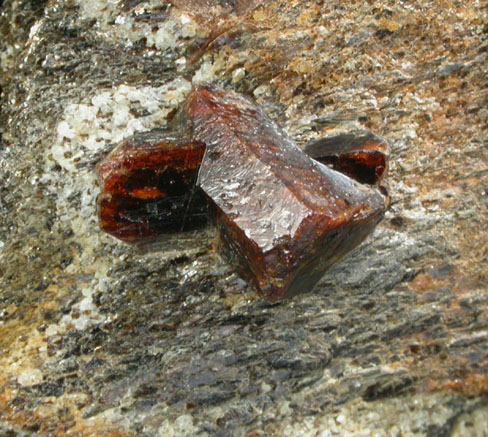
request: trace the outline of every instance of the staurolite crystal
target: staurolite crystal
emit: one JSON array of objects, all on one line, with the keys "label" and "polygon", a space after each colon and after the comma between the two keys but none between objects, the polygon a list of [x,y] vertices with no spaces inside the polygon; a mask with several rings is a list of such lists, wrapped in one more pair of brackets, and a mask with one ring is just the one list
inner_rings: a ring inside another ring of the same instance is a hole
[{"label": "staurolite crystal", "polygon": [[385,198],[375,189],[365,186],[309,157],[249,98],[211,86],[194,86],[186,104],[187,116],[195,139],[207,146],[197,182],[214,206],[218,238],[218,251],[237,267],[241,274],[253,283],[262,296],[273,302],[311,289],[321,277],[326,269],[365,239],[382,217],[386,206]]},{"label": "staurolite crystal", "polygon": [[335,169],[362,183],[381,185],[387,171],[388,163],[388,150],[387,143],[381,138],[369,131],[361,131],[359,132],[349,133],[320,139],[307,144],[304,150],[309,156],[322,163],[331,165]]},{"label": "staurolite crystal", "polygon": [[207,223],[207,200],[201,191],[194,186],[205,150],[205,144],[180,135],[175,135],[156,130],[136,135],[122,142],[99,164],[97,168],[101,192],[97,199],[99,220],[102,229],[113,236],[130,243],[139,243],[152,240],[159,234],[190,230]]},{"label": "staurolite crystal", "polygon": [[[119,144],[98,166],[101,193],[98,199],[99,220],[103,230],[124,241],[132,243],[145,242],[167,232],[189,230],[205,225],[210,212],[214,217],[217,231],[217,250],[250,281],[264,298],[273,302],[312,289],[326,269],[363,241],[383,216],[387,201],[381,182],[387,169],[387,150],[384,142],[371,133],[338,137],[309,145],[306,150],[311,155],[351,176],[346,176],[305,154],[250,98],[209,85],[193,87],[183,109],[173,123],[178,133],[184,125],[184,134],[170,134],[166,131],[153,131],[135,136]],[[361,184],[354,179],[376,185],[378,189]]]}]

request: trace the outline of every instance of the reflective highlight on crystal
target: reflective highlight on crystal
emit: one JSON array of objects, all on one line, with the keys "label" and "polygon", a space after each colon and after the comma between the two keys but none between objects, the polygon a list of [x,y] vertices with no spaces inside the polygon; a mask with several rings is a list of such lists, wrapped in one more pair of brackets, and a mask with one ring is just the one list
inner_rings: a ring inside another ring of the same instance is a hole
[{"label": "reflective highlight on crystal", "polygon": [[246,97],[208,85],[195,87],[188,98],[187,111],[194,138],[206,144],[207,148],[199,175],[198,184],[215,206],[219,252],[237,267],[241,274],[251,281],[265,298],[272,301],[310,290],[320,278],[326,269],[363,240],[380,220],[385,209],[385,199],[377,190],[364,186],[310,158],[255,104]]},{"label": "reflective highlight on crystal", "polygon": [[323,275],[324,271],[363,241],[381,219],[389,197],[381,184],[386,173],[388,160],[386,142],[368,132],[327,138],[308,145],[305,153],[250,98],[209,85],[201,85],[193,88],[184,106],[172,123],[176,130],[187,134],[170,134],[166,131],[153,131],[135,136],[122,142],[98,166],[101,193],[98,199],[99,220],[103,230],[124,241],[132,243],[147,242],[164,233],[194,229],[206,224],[209,215],[213,216],[217,231],[216,248],[223,258],[234,265],[241,275],[249,281],[266,300],[275,301],[312,289]]}]

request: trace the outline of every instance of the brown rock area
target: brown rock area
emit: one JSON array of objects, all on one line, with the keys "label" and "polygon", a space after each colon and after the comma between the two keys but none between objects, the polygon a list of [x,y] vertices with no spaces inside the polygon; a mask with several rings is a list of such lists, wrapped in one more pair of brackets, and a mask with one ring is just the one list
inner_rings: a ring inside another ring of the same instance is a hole
[{"label": "brown rock area", "polygon": [[[174,2],[86,0],[3,0],[0,9],[0,435],[37,436],[272,435],[483,436],[488,428],[487,197],[487,78],[487,8],[481,1],[349,2],[338,1],[210,1]],[[94,166],[122,140],[167,125],[197,83],[211,83],[249,96],[301,147],[318,140],[368,130],[387,140],[391,154],[388,182],[392,205],[370,238],[325,274],[315,291],[275,304],[266,303],[211,251],[211,235],[204,230],[175,233],[152,246],[137,250],[103,233],[97,224],[96,199],[100,192]]]}]

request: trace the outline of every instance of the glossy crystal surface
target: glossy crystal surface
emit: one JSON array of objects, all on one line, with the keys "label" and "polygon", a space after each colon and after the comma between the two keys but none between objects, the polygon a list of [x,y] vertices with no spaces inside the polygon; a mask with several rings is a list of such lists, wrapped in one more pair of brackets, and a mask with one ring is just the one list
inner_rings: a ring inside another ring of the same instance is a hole
[{"label": "glossy crystal surface", "polygon": [[205,149],[204,144],[182,136],[175,136],[159,130],[155,130],[137,135],[121,142],[97,167],[101,192],[97,200],[100,225],[104,231],[126,242],[137,243],[149,241],[162,233],[190,230],[207,223],[207,202],[204,195],[195,185],[198,173]]},{"label": "glossy crystal surface", "polygon": [[194,87],[188,98],[186,107],[194,138],[207,146],[197,183],[209,198],[215,207],[219,252],[237,267],[241,274],[254,284],[262,296],[272,301],[310,290],[322,276],[327,268],[364,240],[381,218],[385,209],[385,198],[375,189],[367,187],[331,169],[307,156],[253,101],[244,96],[208,85]]},{"label": "glossy crystal surface", "polygon": [[380,185],[386,176],[388,165],[388,147],[386,141],[374,134],[368,131],[359,131],[361,132],[350,133],[324,138],[318,140],[310,143],[306,146],[304,151],[310,156],[321,163],[330,164],[335,169],[362,183],[373,184]]}]

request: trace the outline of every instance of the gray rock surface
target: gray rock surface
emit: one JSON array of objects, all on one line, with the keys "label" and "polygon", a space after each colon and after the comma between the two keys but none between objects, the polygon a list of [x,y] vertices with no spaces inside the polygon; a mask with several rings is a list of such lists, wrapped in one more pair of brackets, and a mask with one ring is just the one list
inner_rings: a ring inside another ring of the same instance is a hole
[{"label": "gray rock surface", "polygon": [[[487,91],[487,8],[479,2],[419,1],[408,4],[383,0],[346,4],[340,1],[215,1],[5,0],[0,3],[0,389],[0,432],[6,435],[67,435],[78,436],[175,435],[446,436],[487,435],[488,352],[487,273],[488,244]],[[165,125],[188,93],[192,83],[211,82],[250,95],[302,145],[319,138],[366,127],[389,140],[392,158],[389,181],[393,201],[386,217],[369,240],[326,274],[317,290],[273,306],[264,302],[211,250],[212,230],[171,236],[145,248],[132,248],[101,233],[96,222],[95,199],[98,192],[94,166],[118,141],[137,132]]]}]

